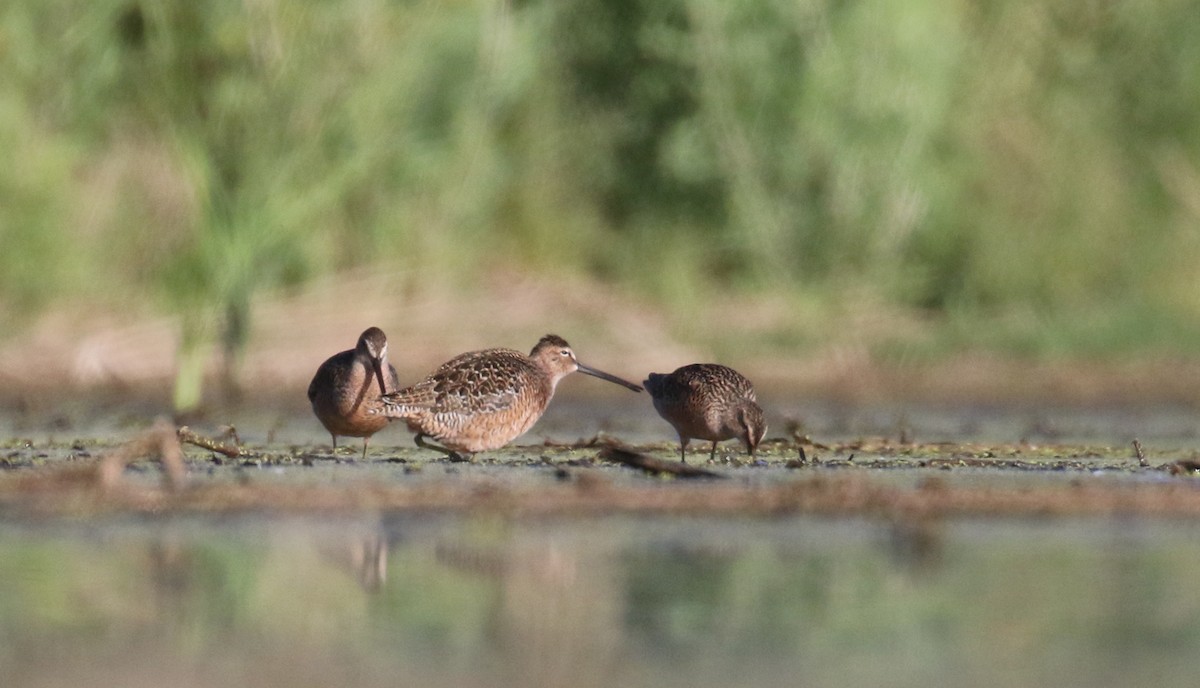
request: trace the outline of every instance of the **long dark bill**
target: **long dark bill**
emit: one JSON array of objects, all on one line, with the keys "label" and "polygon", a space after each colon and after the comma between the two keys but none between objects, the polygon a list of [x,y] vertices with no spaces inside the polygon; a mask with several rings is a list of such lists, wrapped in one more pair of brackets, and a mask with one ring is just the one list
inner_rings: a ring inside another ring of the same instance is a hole
[{"label": "long dark bill", "polygon": [[383,367],[382,369],[383,362],[379,359],[372,359],[371,363],[378,381],[381,395],[388,393],[387,389],[384,382]]},{"label": "long dark bill", "polygon": [[644,391],[642,387],[615,376],[593,368],[577,363],[578,371],[585,374],[604,380],[623,386],[635,392],[639,392]]}]

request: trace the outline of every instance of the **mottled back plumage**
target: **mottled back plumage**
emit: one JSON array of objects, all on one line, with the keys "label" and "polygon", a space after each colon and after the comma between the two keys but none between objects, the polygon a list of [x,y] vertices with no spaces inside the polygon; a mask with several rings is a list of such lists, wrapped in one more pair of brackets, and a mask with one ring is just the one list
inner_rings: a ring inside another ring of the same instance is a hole
[{"label": "mottled back plumage", "polygon": [[[441,365],[425,379],[415,385],[387,395],[383,398],[382,414],[388,418],[403,419],[416,436],[417,445],[443,450],[455,458],[459,452],[472,453],[499,448],[529,430],[545,411],[560,379],[577,370],[641,391],[640,387],[580,364],[566,341],[556,335],[545,335],[528,356],[512,349],[498,348],[465,353]],[[437,439],[443,447],[428,446],[421,439],[426,436]]]},{"label": "mottled back plumage", "polygon": [[400,387],[396,369],[387,362],[387,339],[383,331],[376,327],[370,327],[362,333],[355,348],[337,353],[321,364],[309,386],[307,394],[314,413],[329,433],[335,449],[337,436],[363,437],[364,441],[364,459],[370,436],[387,426],[387,420],[378,414],[381,393]]},{"label": "mottled back plumage", "polygon": [[715,457],[716,442],[734,438],[739,438],[753,455],[766,430],[766,425],[752,385],[749,380],[731,368],[717,364],[691,364],[680,368],[669,374],[651,373],[644,383],[658,413],[674,427],[679,434],[681,445],[681,460],[685,460],[684,450],[692,438],[712,441],[710,459]]}]

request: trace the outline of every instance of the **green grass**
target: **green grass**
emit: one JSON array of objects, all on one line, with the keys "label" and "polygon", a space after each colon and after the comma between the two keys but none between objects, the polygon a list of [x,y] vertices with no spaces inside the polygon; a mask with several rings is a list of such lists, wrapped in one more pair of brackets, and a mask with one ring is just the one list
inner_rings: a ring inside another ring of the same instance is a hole
[{"label": "green grass", "polygon": [[[474,276],[498,265],[581,274],[665,303],[678,313],[680,331],[712,295],[784,293],[837,314],[848,292],[929,323],[939,347],[1096,354],[1194,347],[1199,340],[1200,184],[1200,2],[1102,3],[1062,0],[990,3],[644,0],[509,3],[213,2],[203,6],[172,0],[11,0],[0,14],[0,144],[9,155],[0,169],[0,317],[9,324],[68,299],[134,304],[183,314],[183,361],[214,339],[223,341],[232,368],[245,338],[253,293],[376,262],[417,271],[469,289]],[[184,366],[176,403],[194,404],[199,368]],[[773,339],[821,339],[801,324]]]}]

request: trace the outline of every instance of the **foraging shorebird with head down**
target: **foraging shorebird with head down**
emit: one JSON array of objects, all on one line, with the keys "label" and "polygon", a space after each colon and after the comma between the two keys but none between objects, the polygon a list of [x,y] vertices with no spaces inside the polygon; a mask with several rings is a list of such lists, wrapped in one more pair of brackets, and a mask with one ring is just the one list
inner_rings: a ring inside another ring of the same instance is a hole
[{"label": "foraging shorebird with head down", "polygon": [[677,430],[681,445],[681,461],[686,462],[686,448],[692,438],[712,441],[710,460],[714,460],[717,442],[737,437],[744,443],[752,458],[768,427],[749,380],[731,368],[716,364],[691,364],[680,368],[669,374],[650,373],[644,384],[658,413]]}]

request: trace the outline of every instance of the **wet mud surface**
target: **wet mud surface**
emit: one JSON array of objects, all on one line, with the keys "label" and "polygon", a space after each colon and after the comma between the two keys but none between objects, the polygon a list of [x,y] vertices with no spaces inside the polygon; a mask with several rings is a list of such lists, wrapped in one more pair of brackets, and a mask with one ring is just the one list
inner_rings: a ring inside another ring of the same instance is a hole
[{"label": "wet mud surface", "polygon": [[622,686],[1061,686],[1194,685],[1200,636],[1200,591],[1187,583],[1200,563],[1200,499],[1195,416],[1189,409],[1044,410],[781,407],[756,458],[725,442],[712,462],[699,442],[686,457],[695,474],[677,474],[678,448],[665,424],[639,407],[565,401],[515,445],[457,464],[415,447],[402,428],[390,428],[373,438],[366,460],[353,439],[333,452],[315,419],[298,410],[239,409],[174,423],[144,409],[0,416],[0,662],[7,686],[176,685],[204,688],[233,685]]},{"label": "wet mud surface", "polygon": [[[565,412],[549,418],[537,443],[537,429],[511,446],[457,463],[407,444],[402,427],[377,435],[365,460],[358,440],[346,438],[336,451],[326,444],[311,418],[282,414],[237,425],[206,422],[184,425],[160,419],[149,428],[145,419],[50,423],[0,443],[0,504],[9,516],[105,512],[384,511],[466,511],[538,516],[577,516],[613,513],[740,515],[826,514],[921,519],[944,516],[1007,515],[1135,515],[1182,517],[1200,514],[1200,483],[1195,482],[1200,454],[1192,447],[1190,418],[1185,409],[1157,415],[1070,412],[988,416],[980,410],[879,412],[851,418],[835,413],[777,418],[755,457],[749,457],[736,442],[724,443],[710,462],[706,443],[692,444],[686,465],[679,461],[678,445],[644,415],[623,415],[622,406],[568,406]],[[855,429],[892,431],[888,435],[843,437]],[[1014,441],[984,442],[970,435],[1013,435]],[[579,432],[589,426],[609,429],[584,438]],[[1127,439],[1139,424],[1146,439]],[[939,429],[949,439],[925,440]],[[308,443],[280,441],[298,434]]]}]

